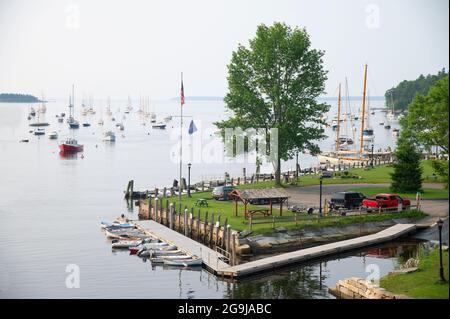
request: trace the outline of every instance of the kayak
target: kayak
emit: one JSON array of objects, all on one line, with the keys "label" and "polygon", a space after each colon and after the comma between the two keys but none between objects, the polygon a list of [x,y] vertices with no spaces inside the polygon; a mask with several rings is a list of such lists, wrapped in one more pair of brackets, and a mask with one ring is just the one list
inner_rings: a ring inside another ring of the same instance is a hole
[{"label": "kayak", "polygon": [[163,258],[163,261],[165,265],[176,266],[188,267],[189,266],[201,266],[202,264],[202,259],[198,258],[180,259],[175,259]]}]

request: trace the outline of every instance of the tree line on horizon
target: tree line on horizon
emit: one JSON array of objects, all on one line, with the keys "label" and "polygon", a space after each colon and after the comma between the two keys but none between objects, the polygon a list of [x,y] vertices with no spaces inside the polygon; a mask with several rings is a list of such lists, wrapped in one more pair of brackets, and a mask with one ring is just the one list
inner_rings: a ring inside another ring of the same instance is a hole
[{"label": "tree line on horizon", "polygon": [[0,93],[0,102],[9,103],[24,102],[26,103],[41,102],[41,100],[34,96],[29,94],[8,93]]},{"label": "tree line on horizon", "polygon": [[404,80],[394,87],[386,91],[385,94],[386,105],[391,108],[394,103],[395,110],[399,110],[404,111],[413,100],[416,95],[426,95],[431,87],[438,81],[444,78],[449,74],[444,68],[437,73],[433,75],[429,74],[425,76],[422,73],[416,80]]}]

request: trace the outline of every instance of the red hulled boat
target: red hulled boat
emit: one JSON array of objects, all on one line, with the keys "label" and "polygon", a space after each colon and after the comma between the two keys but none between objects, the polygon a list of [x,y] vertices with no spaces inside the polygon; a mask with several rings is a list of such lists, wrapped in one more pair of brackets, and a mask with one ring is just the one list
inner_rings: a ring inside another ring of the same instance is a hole
[{"label": "red hulled boat", "polygon": [[70,153],[79,152],[83,151],[83,145],[79,144],[78,144],[77,140],[72,138],[68,138],[65,142],[60,144],[59,147],[60,151],[64,153]]}]

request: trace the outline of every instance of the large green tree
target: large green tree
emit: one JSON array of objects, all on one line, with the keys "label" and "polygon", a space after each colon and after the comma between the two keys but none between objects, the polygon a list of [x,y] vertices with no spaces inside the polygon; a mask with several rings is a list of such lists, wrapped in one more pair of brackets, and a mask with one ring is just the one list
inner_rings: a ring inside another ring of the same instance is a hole
[{"label": "large green tree", "polygon": [[219,129],[240,127],[244,130],[251,128],[262,128],[268,131],[272,128],[278,129],[278,154],[273,160],[276,176],[276,183],[280,185],[281,160],[291,159],[296,153],[307,150],[314,155],[320,151],[315,141],[325,137],[323,127],[324,123],[321,116],[329,110],[328,104],[316,102],[317,97],[324,92],[324,84],[327,78],[322,59],[324,52],[311,48],[311,41],[305,29],[292,28],[283,23],[276,23],[272,26],[258,25],[255,37],[249,41],[249,48],[239,45],[234,53],[228,68],[228,82],[229,90],[225,98],[226,107],[231,111],[232,115],[229,119],[215,123]]},{"label": "large green tree", "polygon": [[434,147],[438,147],[442,156],[440,160],[433,161],[433,165],[437,173],[448,183],[449,119],[449,78],[448,75],[437,82],[431,87],[426,95],[417,95],[407,109],[407,114],[400,122],[403,130],[401,134],[410,139],[412,143],[429,151]]}]

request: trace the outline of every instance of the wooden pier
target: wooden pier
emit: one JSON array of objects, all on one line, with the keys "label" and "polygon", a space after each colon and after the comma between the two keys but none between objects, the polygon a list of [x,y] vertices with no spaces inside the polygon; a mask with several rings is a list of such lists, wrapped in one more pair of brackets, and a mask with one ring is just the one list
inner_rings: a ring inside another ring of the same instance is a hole
[{"label": "wooden pier", "polygon": [[163,241],[176,246],[181,250],[190,255],[201,257],[204,265],[210,272],[217,274],[219,270],[230,267],[225,261],[226,257],[210,248],[194,240],[187,237],[180,233],[152,220],[141,221],[136,222],[137,227],[142,229]]},{"label": "wooden pier", "polygon": [[369,246],[392,240],[407,234],[415,230],[416,226],[412,224],[397,224],[375,234],[374,234],[314,247],[295,251],[265,258],[223,269],[218,272],[217,275],[227,277],[237,278],[247,276],[266,271],[269,271],[295,263],[304,262],[309,260],[323,257]]},{"label": "wooden pier", "polygon": [[224,256],[210,248],[171,229],[152,220],[138,221],[137,226],[143,229],[162,240],[176,246],[188,254],[201,257],[204,265],[209,271],[218,276],[233,278],[238,278],[248,276],[267,271],[271,271],[291,264],[303,262],[349,251],[393,240],[416,230],[416,225],[412,224],[398,224],[374,234],[337,242],[304,249],[269,257],[233,266],[226,264]]}]

